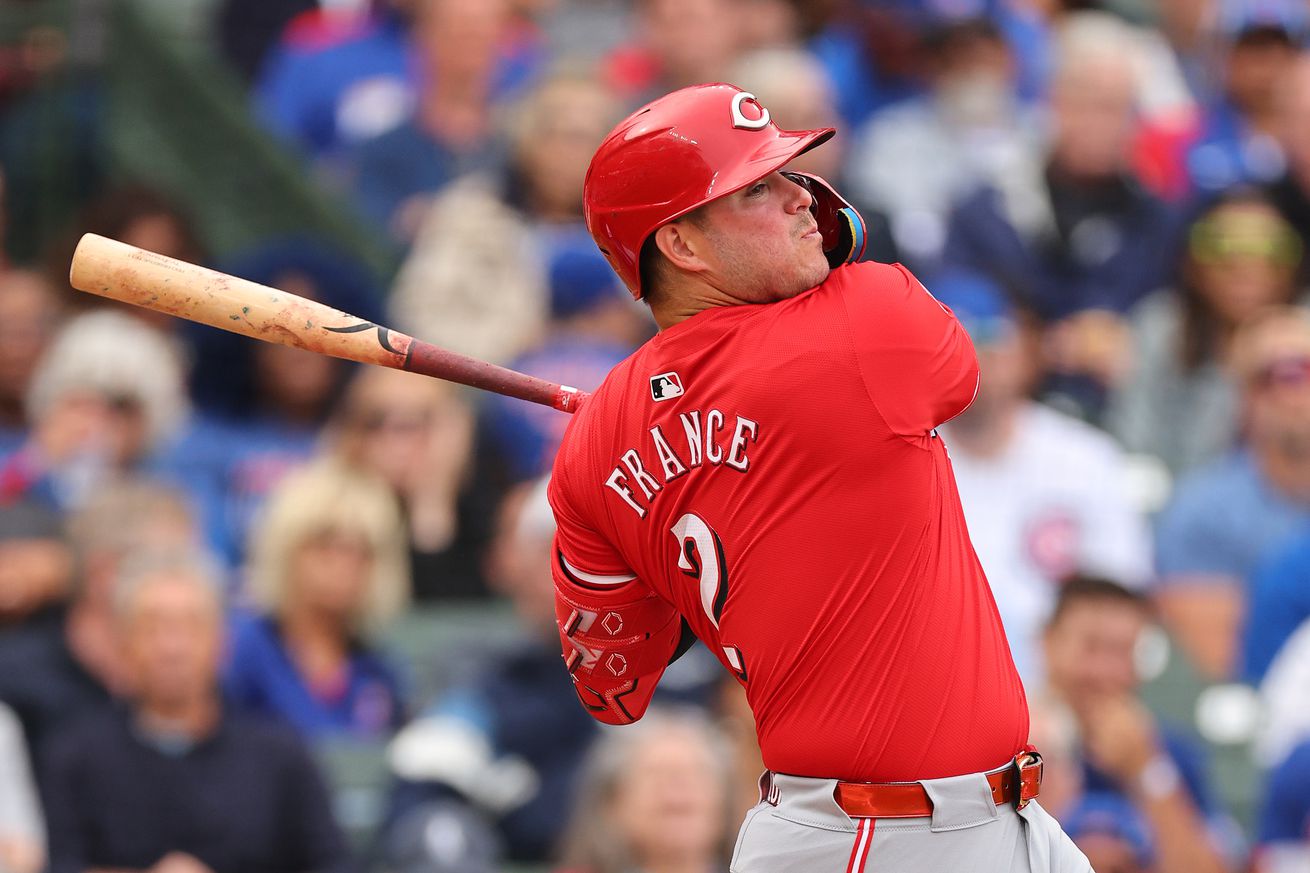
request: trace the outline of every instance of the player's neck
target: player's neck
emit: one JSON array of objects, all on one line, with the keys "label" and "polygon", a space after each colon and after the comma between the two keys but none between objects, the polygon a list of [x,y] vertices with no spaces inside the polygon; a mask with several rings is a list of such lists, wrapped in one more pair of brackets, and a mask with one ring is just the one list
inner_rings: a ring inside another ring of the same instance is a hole
[{"label": "player's neck", "polygon": [[681,276],[670,282],[657,300],[651,301],[652,316],[660,330],[665,330],[700,313],[709,309],[746,304],[750,302],[739,298],[700,278],[693,276]]}]

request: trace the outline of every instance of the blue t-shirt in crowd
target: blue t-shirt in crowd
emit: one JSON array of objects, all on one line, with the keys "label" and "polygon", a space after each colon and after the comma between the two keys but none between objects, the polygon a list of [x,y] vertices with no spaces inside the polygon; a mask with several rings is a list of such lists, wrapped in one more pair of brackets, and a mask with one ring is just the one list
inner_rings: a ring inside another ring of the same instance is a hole
[{"label": "blue t-shirt in crowd", "polygon": [[1297,503],[1278,493],[1262,474],[1253,456],[1245,449],[1230,454],[1185,476],[1156,524],[1156,559],[1158,574],[1166,585],[1172,576],[1199,575],[1225,575],[1247,582],[1262,559],[1310,521],[1310,505]]},{"label": "blue t-shirt in crowd", "polygon": [[1254,685],[1259,684],[1285,642],[1305,622],[1310,620],[1310,533],[1301,533],[1263,560],[1252,576],[1243,650],[1243,679]]},{"label": "blue t-shirt in crowd", "polygon": [[378,654],[360,645],[353,648],[341,686],[328,692],[311,690],[290,656],[276,621],[268,617],[239,617],[234,621],[230,661],[224,680],[225,692],[235,708],[243,712],[267,715],[282,719],[309,737],[343,733],[369,739],[383,739],[400,726],[404,717],[401,688],[393,669]]},{"label": "blue t-shirt in crowd", "polygon": [[1267,785],[1263,813],[1259,819],[1257,839],[1261,845],[1280,842],[1310,843],[1310,741],[1299,746],[1278,766],[1271,772]]}]

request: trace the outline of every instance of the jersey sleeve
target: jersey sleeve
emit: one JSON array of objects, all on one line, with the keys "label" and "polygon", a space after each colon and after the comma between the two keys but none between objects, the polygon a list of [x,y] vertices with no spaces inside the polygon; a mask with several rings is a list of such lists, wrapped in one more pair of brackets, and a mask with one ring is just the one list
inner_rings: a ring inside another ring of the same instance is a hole
[{"label": "jersey sleeve", "polygon": [[906,436],[920,436],[964,411],[972,402],[977,390],[979,374],[977,358],[970,338],[948,307],[939,303],[910,272],[901,266],[866,263],[853,266],[843,298],[851,324],[857,357],[869,394],[880,414],[894,432]]},{"label": "jersey sleeve", "polygon": [[662,674],[678,652],[683,623],[676,609],[627,569],[617,551],[596,531],[585,523],[559,485],[558,471],[550,486],[550,500],[558,524],[552,554],[556,617],[564,661],[581,704],[597,720],[611,724],[627,724],[642,718]]}]

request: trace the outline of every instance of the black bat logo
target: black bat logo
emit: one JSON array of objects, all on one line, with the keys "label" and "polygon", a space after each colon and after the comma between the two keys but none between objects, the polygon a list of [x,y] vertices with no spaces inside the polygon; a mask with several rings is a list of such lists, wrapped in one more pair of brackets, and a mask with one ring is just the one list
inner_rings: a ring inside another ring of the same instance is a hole
[{"label": "black bat logo", "polygon": [[356,333],[375,328],[378,332],[378,341],[382,348],[394,354],[401,353],[390,344],[390,329],[366,321],[362,321],[357,324],[344,327],[324,327],[326,331],[343,334]]}]

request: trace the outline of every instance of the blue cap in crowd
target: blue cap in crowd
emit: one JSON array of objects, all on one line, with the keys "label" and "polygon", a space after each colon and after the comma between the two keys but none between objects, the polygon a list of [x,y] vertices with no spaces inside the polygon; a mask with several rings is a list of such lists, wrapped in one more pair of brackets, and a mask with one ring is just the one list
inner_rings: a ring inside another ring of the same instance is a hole
[{"label": "blue cap in crowd", "polygon": [[560,242],[551,254],[549,265],[550,306],[553,318],[567,318],[606,302],[625,299],[618,277],[589,238],[584,240]]},{"label": "blue cap in crowd", "polygon": [[1084,836],[1098,835],[1112,837],[1125,843],[1131,850],[1139,866],[1147,869],[1152,865],[1154,852],[1151,835],[1146,823],[1134,807],[1121,797],[1114,794],[1095,792],[1084,795],[1069,812],[1060,817],[1060,822],[1066,834],[1076,842]]},{"label": "blue cap in crowd", "polygon": [[976,343],[985,344],[1010,336],[1015,326],[1015,316],[1013,308],[1001,287],[988,277],[974,272],[953,269],[934,274],[925,285],[937,300],[951,309]]}]

